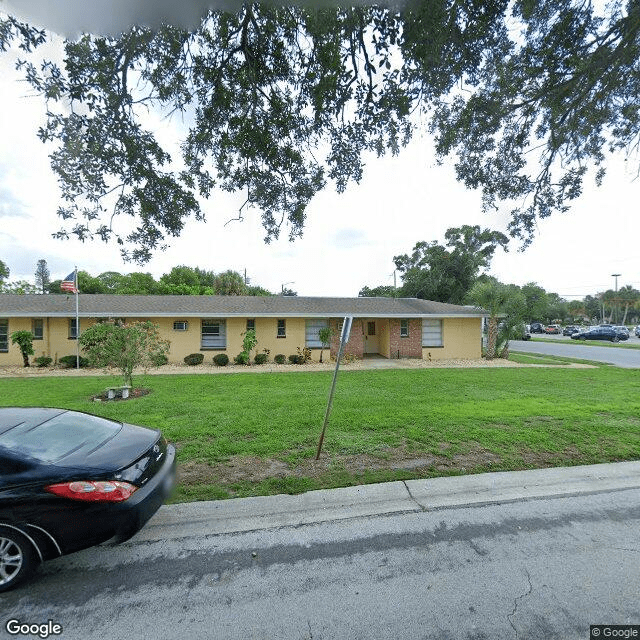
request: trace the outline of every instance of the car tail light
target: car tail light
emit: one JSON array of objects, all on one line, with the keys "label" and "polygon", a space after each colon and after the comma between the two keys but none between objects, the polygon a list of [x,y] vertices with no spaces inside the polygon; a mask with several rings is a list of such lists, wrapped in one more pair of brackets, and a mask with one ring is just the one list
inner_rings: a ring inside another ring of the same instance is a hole
[{"label": "car tail light", "polygon": [[127,500],[135,491],[137,487],[127,482],[117,481],[74,481],[50,485],[45,487],[47,491],[56,495],[74,500],[100,502],[121,502]]}]

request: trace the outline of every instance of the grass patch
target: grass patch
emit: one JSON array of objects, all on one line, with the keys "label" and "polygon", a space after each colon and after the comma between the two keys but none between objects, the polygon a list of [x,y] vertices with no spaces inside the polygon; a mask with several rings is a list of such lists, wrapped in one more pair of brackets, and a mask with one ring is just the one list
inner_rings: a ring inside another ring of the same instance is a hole
[{"label": "grass patch", "polygon": [[313,461],[331,382],[332,372],[162,376],[137,376],[136,385],[152,390],[149,395],[124,402],[94,403],[89,398],[114,382],[112,377],[3,378],[0,406],[54,406],[91,412],[105,417],[160,429],[177,448],[180,467],[185,469],[178,491],[177,500],[221,499],[230,497],[287,493],[373,482],[464,473],[637,459],[640,455],[640,370],[600,366],[593,369],[536,368],[436,369],[342,371],[320,462]]},{"label": "grass patch", "polygon": [[546,338],[532,337],[531,342],[543,342],[555,344],[571,343],[592,346],[599,346],[611,348],[640,349],[640,344],[631,342],[632,338],[629,339],[629,342],[622,342],[615,343],[605,340],[573,340],[568,337],[564,340],[560,340],[551,338]]},{"label": "grass patch", "polygon": [[538,355],[519,352],[509,352],[509,360],[515,362],[523,364],[541,364],[564,365],[569,365],[570,363],[564,358],[554,356]]},{"label": "grass patch", "polygon": [[510,351],[509,360],[523,364],[554,364],[559,365],[584,364],[596,367],[614,367],[612,364],[599,361],[595,361],[584,359],[572,358],[564,356],[558,356],[547,354],[533,354],[528,352]]}]

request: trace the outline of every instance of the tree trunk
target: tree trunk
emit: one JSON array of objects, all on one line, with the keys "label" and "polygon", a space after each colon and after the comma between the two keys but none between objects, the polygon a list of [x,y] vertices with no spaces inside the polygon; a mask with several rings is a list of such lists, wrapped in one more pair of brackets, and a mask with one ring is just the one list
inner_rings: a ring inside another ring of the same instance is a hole
[{"label": "tree trunk", "polygon": [[28,354],[23,352],[22,355],[23,359],[24,367],[30,367]]},{"label": "tree trunk", "polygon": [[488,337],[486,357],[487,360],[491,360],[495,357],[495,353],[497,338],[497,317],[489,317],[488,333]]}]

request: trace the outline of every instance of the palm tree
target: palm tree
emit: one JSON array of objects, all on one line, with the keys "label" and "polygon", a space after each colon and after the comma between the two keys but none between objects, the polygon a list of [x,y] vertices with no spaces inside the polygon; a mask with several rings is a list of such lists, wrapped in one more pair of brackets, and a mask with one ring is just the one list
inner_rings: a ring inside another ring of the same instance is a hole
[{"label": "palm tree", "polygon": [[632,287],[631,285],[627,285],[619,289],[618,294],[618,300],[624,303],[625,307],[624,314],[621,325],[625,325],[628,311],[630,306],[633,306],[640,298],[640,292]]},{"label": "palm tree", "polygon": [[479,281],[473,286],[468,295],[471,301],[489,312],[488,340],[487,345],[486,358],[490,360],[496,356],[496,349],[498,330],[498,316],[504,309],[511,295],[509,288],[493,278],[482,281]]}]

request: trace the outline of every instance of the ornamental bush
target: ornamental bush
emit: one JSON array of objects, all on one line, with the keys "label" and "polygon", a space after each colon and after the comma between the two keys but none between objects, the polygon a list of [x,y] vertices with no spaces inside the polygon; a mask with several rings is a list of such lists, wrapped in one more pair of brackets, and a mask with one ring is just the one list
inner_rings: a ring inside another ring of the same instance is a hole
[{"label": "ornamental bush", "polygon": [[169,361],[167,355],[164,353],[159,353],[151,356],[151,362],[152,366],[159,367],[168,364]]},{"label": "ornamental bush", "polygon": [[274,356],[274,362],[277,364],[285,364],[286,360],[286,356],[283,354],[276,354],[278,355]]},{"label": "ornamental bush", "polygon": [[37,367],[43,368],[44,367],[48,367],[53,361],[52,357],[46,356],[40,356],[34,359],[34,361]]},{"label": "ornamental bush", "polygon": [[229,362],[229,357],[224,353],[220,353],[213,357],[213,361],[215,365],[220,366],[227,366]]},{"label": "ornamental bush", "polygon": [[234,363],[240,365],[247,365],[249,362],[249,357],[248,353],[244,352],[239,353],[234,359]]},{"label": "ornamental bush", "polygon": [[291,364],[303,364],[304,362],[304,357],[298,354],[291,354],[293,355],[289,355],[288,359]]},{"label": "ornamental bush", "polygon": [[[76,360],[76,355],[68,355],[62,357],[58,359],[58,363],[67,368],[75,368],[77,363]],[[79,361],[80,368],[85,368],[89,366],[89,362],[87,358],[80,356]]]},{"label": "ornamental bush", "polygon": [[20,330],[11,334],[11,338],[12,344],[16,344],[19,346],[23,359],[24,367],[30,367],[28,356],[34,354],[34,351],[32,343],[34,338],[33,334],[29,331],[25,330]]},{"label": "ornamental bush", "polygon": [[255,357],[254,362],[256,365],[260,365],[264,364],[268,361],[268,357],[266,353],[257,353]]},{"label": "ornamental bush", "polygon": [[201,365],[204,360],[204,354],[200,353],[193,353],[184,357],[184,363],[190,366]]},{"label": "ornamental bush", "polygon": [[138,321],[133,323],[111,322],[97,323],[88,328],[80,337],[80,345],[93,366],[119,369],[123,377],[123,385],[132,387],[132,376],[135,368],[140,367],[145,369],[159,361],[160,355],[165,355],[169,352],[170,342],[161,337],[158,325],[148,321]]}]

